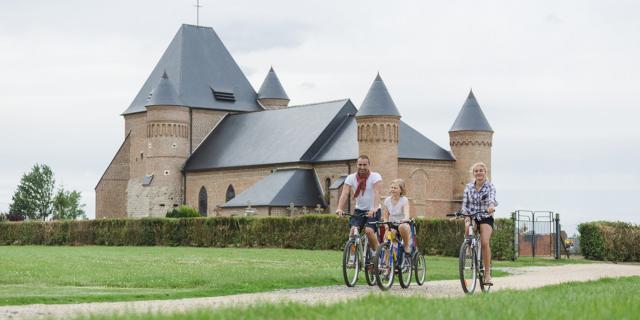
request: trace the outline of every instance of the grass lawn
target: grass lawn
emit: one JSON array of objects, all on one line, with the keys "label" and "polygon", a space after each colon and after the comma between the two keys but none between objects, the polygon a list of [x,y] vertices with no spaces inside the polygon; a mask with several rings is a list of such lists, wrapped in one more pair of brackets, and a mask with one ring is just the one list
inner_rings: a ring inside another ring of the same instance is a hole
[{"label": "grass lawn", "polygon": [[[323,251],[272,249],[170,247],[116,247],[94,246],[77,247],[29,246],[0,246],[0,305],[11,305],[41,303],[74,303],[78,302],[165,299],[224,295],[265,291],[280,289],[343,284],[341,269],[341,251]],[[457,259],[446,257],[427,257],[428,280],[457,279]],[[550,265],[568,262],[545,259],[524,259],[514,262],[494,262],[495,267],[514,267],[536,265]],[[500,276],[506,273],[495,270],[494,276]],[[364,275],[359,282],[364,285]]]},{"label": "grass lawn", "polygon": [[364,298],[332,305],[309,306],[295,303],[267,304],[246,308],[231,308],[216,310],[198,310],[183,314],[162,315],[158,314],[125,314],[102,316],[93,316],[88,319],[100,320],[125,318],[134,320],[151,319],[327,319],[335,320],[356,318],[369,319],[501,319],[509,320],[516,319],[637,319],[640,312],[640,277],[626,277],[628,278],[607,279],[591,282],[562,284],[525,291],[502,291],[457,298],[428,299],[417,297],[401,297],[383,294],[370,295]]}]

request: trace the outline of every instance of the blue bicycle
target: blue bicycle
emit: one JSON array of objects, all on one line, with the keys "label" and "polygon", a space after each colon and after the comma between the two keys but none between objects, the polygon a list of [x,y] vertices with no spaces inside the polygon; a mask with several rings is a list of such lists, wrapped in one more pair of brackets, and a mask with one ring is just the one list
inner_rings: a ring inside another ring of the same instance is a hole
[{"label": "blue bicycle", "polygon": [[[409,286],[414,273],[418,285],[424,284],[426,276],[426,264],[425,257],[419,252],[415,235],[415,224],[413,219],[408,221],[411,227],[411,239],[406,239],[411,242],[411,255],[407,257],[404,251],[403,240],[399,239],[395,232],[385,232],[385,242],[379,246],[374,255],[373,259],[374,273],[376,278],[376,282],[380,289],[384,291],[389,289],[393,284],[397,272],[401,287],[407,289]],[[376,225],[383,225],[396,227],[405,222],[377,222]]]}]

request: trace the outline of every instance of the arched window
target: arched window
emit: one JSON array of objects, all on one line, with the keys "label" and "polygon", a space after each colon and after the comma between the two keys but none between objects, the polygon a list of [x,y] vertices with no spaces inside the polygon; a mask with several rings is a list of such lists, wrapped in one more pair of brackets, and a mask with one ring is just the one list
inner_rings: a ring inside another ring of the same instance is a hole
[{"label": "arched window", "polygon": [[327,207],[330,207],[330,192],[331,180],[328,176],[325,180],[325,200]]},{"label": "arched window", "polygon": [[206,187],[202,186],[199,193],[198,201],[199,211],[202,217],[203,216],[207,216],[207,194]]},{"label": "arched window", "polygon": [[235,191],[232,185],[229,185],[226,192],[226,202],[230,201],[231,199],[235,198]]}]

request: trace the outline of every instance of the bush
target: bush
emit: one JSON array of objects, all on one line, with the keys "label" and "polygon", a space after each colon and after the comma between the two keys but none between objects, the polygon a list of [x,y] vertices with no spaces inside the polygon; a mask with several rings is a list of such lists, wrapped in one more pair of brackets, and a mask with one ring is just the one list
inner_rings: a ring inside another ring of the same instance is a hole
[{"label": "bush", "polygon": [[200,217],[201,215],[197,210],[187,205],[182,205],[177,208],[174,208],[174,209],[167,212],[166,217],[169,218],[181,218]]},{"label": "bush", "polygon": [[[155,246],[244,247],[269,247],[320,250],[342,250],[349,229],[347,219],[326,215],[307,215],[294,217],[220,217],[177,219],[156,218],[134,219],[107,219],[76,221],[62,221],[44,222],[40,221],[16,222],[8,222],[0,224],[0,244],[70,245]],[[464,226],[462,220],[419,219],[416,224],[418,246],[424,253],[457,257],[460,244],[464,236]],[[496,219],[492,242],[492,251],[494,259],[513,259],[513,222],[509,219]]]},{"label": "bush", "polygon": [[622,222],[615,222],[600,221],[596,222],[583,223],[578,226],[578,230],[580,233],[580,249],[585,258],[595,260],[603,260],[627,262],[640,262],[640,226]]}]

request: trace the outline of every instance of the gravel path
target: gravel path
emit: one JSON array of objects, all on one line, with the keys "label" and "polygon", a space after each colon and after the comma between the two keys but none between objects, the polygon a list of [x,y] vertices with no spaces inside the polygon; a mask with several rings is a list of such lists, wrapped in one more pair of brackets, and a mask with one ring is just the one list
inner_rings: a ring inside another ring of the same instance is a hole
[{"label": "gravel path", "polygon": [[[378,288],[359,284],[354,288],[348,288],[344,286],[336,286],[281,290],[269,292],[205,298],[194,298],[175,300],[166,300],[70,304],[52,305],[35,304],[33,305],[0,307],[0,319],[67,319],[76,315],[96,313],[130,312],[181,312],[197,308],[217,308],[227,306],[244,306],[264,302],[276,302],[289,301],[313,304],[320,303],[333,303],[363,296],[369,293],[381,293]],[[492,290],[515,289],[522,290],[573,281],[581,281],[594,280],[605,277],[640,276],[640,265],[608,264],[582,264],[545,267],[537,267],[517,268],[512,276],[494,278],[494,286]],[[397,284],[386,294],[409,295],[415,295],[427,297],[439,297],[462,296],[459,280],[427,281],[423,286],[412,285],[409,289],[401,289]]]}]

